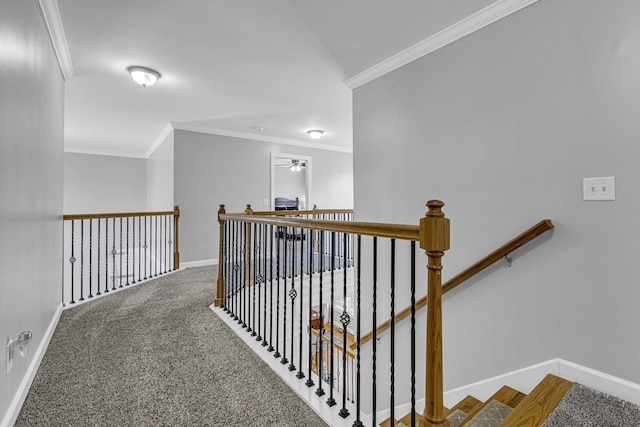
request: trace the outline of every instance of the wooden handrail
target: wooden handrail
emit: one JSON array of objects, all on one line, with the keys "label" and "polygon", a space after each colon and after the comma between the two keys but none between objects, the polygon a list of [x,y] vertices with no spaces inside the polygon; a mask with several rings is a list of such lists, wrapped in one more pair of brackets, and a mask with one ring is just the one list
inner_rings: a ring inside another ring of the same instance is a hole
[{"label": "wooden handrail", "polygon": [[398,239],[420,241],[420,226],[410,225],[389,224],[383,223],[359,222],[314,219],[298,218],[285,218],[255,215],[237,214],[224,214],[219,216],[219,220],[226,221],[236,221],[249,223],[268,224],[279,226],[331,231]]},{"label": "wooden handrail", "polygon": [[[555,227],[550,219],[546,219],[539,222],[499,248],[495,250],[443,284],[442,289],[443,294],[449,291],[477,274],[517,249],[550,229]],[[396,323],[410,316],[411,312],[410,306],[397,313],[395,317]],[[391,324],[391,318],[381,324],[376,329],[376,335],[380,334],[389,328]],[[427,302],[427,295],[417,301],[415,305],[416,310],[420,309],[426,306]],[[371,340],[373,336],[373,331],[361,336],[361,345]]]},{"label": "wooden handrail", "polygon": [[312,210],[290,210],[268,211],[254,211],[252,215],[263,216],[282,216],[305,215],[335,214],[351,214],[355,211],[352,209],[316,209]]},{"label": "wooden handrail", "polygon": [[132,217],[155,216],[170,215],[179,216],[180,212],[178,207],[176,205],[175,210],[171,211],[163,211],[141,212],[113,213],[80,214],[67,214],[63,215],[63,220],[78,220],[87,219],[110,218]]}]

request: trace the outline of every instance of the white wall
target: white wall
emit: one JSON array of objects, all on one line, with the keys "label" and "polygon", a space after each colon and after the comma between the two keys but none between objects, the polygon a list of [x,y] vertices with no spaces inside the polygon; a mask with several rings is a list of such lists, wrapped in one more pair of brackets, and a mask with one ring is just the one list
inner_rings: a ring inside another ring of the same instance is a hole
[{"label": "white wall", "polygon": [[147,159],[73,153],[64,153],[64,214],[138,212],[147,210]]},{"label": "white wall", "polygon": [[[635,325],[640,324],[640,288],[637,277],[640,203],[636,190],[640,177],[640,120],[640,26],[640,2],[633,0],[600,1],[592,0],[542,0],[513,15],[354,90],[354,140],[355,208],[359,219],[413,223],[425,213],[424,201],[434,198],[442,199],[452,227],[451,249],[444,258],[444,281],[541,219],[551,218],[557,228],[542,240],[515,255],[513,268],[499,266],[444,296],[445,389],[449,389],[557,357],[640,383],[640,342],[635,338]],[[582,177],[616,176],[616,202],[586,202],[582,200]]]},{"label": "white wall", "polygon": [[146,210],[151,211],[164,211],[173,210],[174,206],[174,132],[172,131],[149,157],[146,162],[147,166],[147,183],[146,196],[147,194]]},{"label": "white wall", "polygon": [[270,199],[271,152],[312,156],[312,203],[324,208],[351,208],[353,199],[352,154],[322,150],[186,131],[175,131],[175,188],[175,202],[181,208],[180,229],[180,243],[181,261],[185,262],[218,259],[218,232],[217,213],[219,204],[225,204],[228,212],[239,212],[245,209],[246,204],[251,204],[255,210],[269,210],[263,204],[264,199]]},{"label": "white wall", "polygon": [[[61,255],[63,160],[63,127],[64,83],[47,31],[36,1],[6,1],[0,7],[0,86],[2,93],[0,98],[0,229],[0,334],[2,349],[0,353],[0,425],[7,425],[12,421],[10,409],[23,381],[28,377],[28,368],[60,304],[61,278]],[[30,329],[33,333],[29,357],[15,359],[12,370],[5,375],[6,360],[5,343],[9,337],[16,338],[18,333]]]}]

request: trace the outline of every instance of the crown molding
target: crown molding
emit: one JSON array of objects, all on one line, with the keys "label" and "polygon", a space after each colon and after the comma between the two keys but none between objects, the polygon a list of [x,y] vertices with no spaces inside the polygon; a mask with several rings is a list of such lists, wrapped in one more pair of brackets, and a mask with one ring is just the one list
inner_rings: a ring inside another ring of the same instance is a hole
[{"label": "crown molding", "polygon": [[58,6],[56,0],[36,0],[39,7],[47,28],[63,77],[66,82],[68,80],[76,74],[75,73],[68,47]]},{"label": "crown molding", "polygon": [[352,77],[344,81],[345,85],[351,89],[357,88],[400,67],[437,50],[491,24],[516,12],[540,0],[499,0],[492,4],[429,37]]},{"label": "crown molding", "polygon": [[201,126],[187,124],[171,123],[173,129],[187,131],[209,134],[239,138],[266,142],[310,148],[329,151],[349,153],[353,153],[352,148],[347,148],[325,145],[319,143],[303,141],[271,136],[239,131],[224,129],[212,128]]}]

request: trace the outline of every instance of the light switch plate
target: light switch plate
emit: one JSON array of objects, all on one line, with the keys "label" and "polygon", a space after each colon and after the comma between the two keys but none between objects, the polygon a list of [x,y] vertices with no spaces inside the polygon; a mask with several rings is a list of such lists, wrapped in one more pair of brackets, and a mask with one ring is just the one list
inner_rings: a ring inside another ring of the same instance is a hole
[{"label": "light switch plate", "polygon": [[587,201],[591,200],[602,201],[611,201],[615,200],[615,177],[594,177],[592,178],[583,178],[583,200]]}]

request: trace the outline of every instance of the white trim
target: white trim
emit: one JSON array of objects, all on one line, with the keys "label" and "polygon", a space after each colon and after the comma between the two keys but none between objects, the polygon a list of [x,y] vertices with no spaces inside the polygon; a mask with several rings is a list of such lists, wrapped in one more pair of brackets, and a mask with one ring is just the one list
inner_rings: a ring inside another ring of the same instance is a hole
[{"label": "white trim", "polygon": [[147,160],[155,151],[165,140],[174,130],[174,128],[171,123],[167,123],[161,132],[156,138],[152,144],[147,150],[144,156]]},{"label": "white trim", "polygon": [[640,385],[566,360],[557,358],[465,386],[450,390],[444,393],[445,406],[452,407],[466,396],[471,395],[483,401],[490,397],[505,384],[527,394],[548,374],[553,374],[568,380],[582,384],[586,386],[610,395],[640,405]]},{"label": "white trim", "polygon": [[499,0],[494,3],[427,38],[354,76],[346,80],[345,85],[351,89],[357,88],[402,66],[439,49],[516,12],[540,0]]},{"label": "white trim", "polygon": [[303,141],[271,136],[239,131],[224,129],[212,128],[201,126],[177,123],[171,123],[171,124],[175,130],[179,130],[232,137],[266,142],[310,148],[322,150],[333,151],[348,153],[352,153],[353,152],[352,148],[346,148],[328,145],[324,145],[319,143]]},{"label": "white trim", "polygon": [[180,265],[180,269],[186,269],[190,268],[207,266],[218,265],[218,259],[207,259],[205,260],[194,261],[188,262],[181,262]]},{"label": "white trim", "polygon": [[309,210],[313,208],[312,199],[312,157],[310,156],[295,154],[290,154],[277,152],[271,152],[270,201],[269,205],[271,211],[275,211],[275,177],[276,159],[294,159],[305,160],[306,164],[304,171],[305,173],[305,190],[306,192],[305,209]]},{"label": "white trim", "polygon": [[16,420],[36,374],[55,330],[61,315],[63,306],[59,304],[47,329],[38,347],[18,389],[10,405],[2,423],[0,423],[0,427],[8,427],[13,426]]},{"label": "white trim", "polygon": [[65,148],[64,153],[84,154],[93,155],[119,157],[131,158],[146,159],[145,155],[137,155],[130,153],[126,153],[110,151],[97,150],[87,149],[83,149]]},{"label": "white trim", "polygon": [[36,0],[45,22],[62,74],[65,81],[67,81],[76,74],[75,73],[70,55],[58,6],[56,0]]}]

